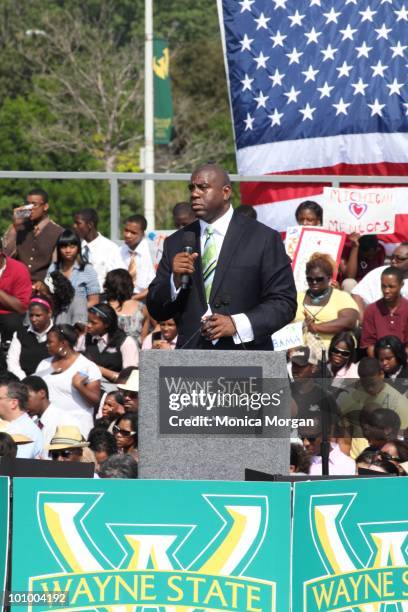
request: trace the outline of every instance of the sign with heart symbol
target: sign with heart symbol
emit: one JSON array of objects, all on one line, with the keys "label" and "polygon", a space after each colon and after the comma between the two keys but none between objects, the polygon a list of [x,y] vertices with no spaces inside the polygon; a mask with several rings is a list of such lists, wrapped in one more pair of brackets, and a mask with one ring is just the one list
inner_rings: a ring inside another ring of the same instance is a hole
[{"label": "sign with heart symbol", "polygon": [[367,204],[363,203],[353,203],[353,202],[349,204],[349,209],[352,215],[358,219],[362,218],[363,216],[367,210]]}]

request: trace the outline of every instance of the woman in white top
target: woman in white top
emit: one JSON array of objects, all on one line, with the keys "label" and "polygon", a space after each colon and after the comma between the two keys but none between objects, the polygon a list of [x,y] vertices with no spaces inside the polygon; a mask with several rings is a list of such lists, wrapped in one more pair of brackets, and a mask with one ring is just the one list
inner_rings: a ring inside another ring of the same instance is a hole
[{"label": "woman in white top", "polygon": [[73,349],[77,340],[77,332],[72,326],[65,324],[52,327],[47,336],[47,346],[50,357],[40,362],[35,373],[47,383],[49,389],[50,401],[64,411],[66,415],[72,417],[72,424],[78,426],[85,439],[93,426],[94,416],[94,409],[98,406],[100,398],[100,384],[101,374],[98,366]]}]

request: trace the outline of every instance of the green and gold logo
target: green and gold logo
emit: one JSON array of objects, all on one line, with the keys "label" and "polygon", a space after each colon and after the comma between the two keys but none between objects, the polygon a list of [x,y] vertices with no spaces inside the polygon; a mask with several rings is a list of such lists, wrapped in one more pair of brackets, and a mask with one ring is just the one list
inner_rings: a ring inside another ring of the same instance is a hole
[{"label": "green and gold logo", "polygon": [[190,612],[197,609],[262,612],[275,610],[276,586],[274,582],[252,578],[245,573],[255,558],[265,538],[268,522],[268,498],[261,495],[226,495],[206,494],[202,495],[209,513],[216,514],[221,528],[202,547],[196,532],[206,526],[198,523],[178,524],[118,523],[101,520],[100,504],[104,493],[54,493],[42,492],[37,494],[37,517],[43,538],[61,570],[56,573],[30,577],[29,590],[37,592],[69,592],[69,603],[64,607],[58,606],[57,610],[108,610],[114,612],[141,612],[148,609],[163,612]]},{"label": "green and gold logo", "polygon": [[356,528],[361,536],[360,541],[364,543],[365,550],[359,550],[352,542],[358,541],[345,532],[343,523],[356,497],[356,493],[312,495],[310,499],[309,516],[310,527],[315,547],[327,574],[304,583],[304,611],[330,612],[341,610],[367,612],[408,612],[408,521],[384,522],[365,522],[357,523]]}]

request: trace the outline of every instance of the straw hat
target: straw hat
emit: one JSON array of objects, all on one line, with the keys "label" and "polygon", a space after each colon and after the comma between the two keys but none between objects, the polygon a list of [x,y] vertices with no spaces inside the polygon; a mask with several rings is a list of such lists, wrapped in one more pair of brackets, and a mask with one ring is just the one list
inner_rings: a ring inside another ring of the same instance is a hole
[{"label": "straw hat", "polygon": [[137,369],[138,370],[133,370],[130,375],[126,382],[127,383],[119,384],[118,383],[117,387],[123,390],[131,391],[135,392],[139,392],[139,370]]},{"label": "straw hat", "polygon": [[34,441],[32,439],[25,435],[17,433],[9,432],[7,431],[7,427],[10,423],[2,419],[0,419],[0,432],[3,432],[8,434],[13,440],[16,444],[26,444],[31,443]]},{"label": "straw hat", "polygon": [[84,439],[78,427],[69,425],[61,425],[57,427],[52,439],[47,447],[47,450],[59,450],[71,448],[81,448],[88,447],[89,443]]}]

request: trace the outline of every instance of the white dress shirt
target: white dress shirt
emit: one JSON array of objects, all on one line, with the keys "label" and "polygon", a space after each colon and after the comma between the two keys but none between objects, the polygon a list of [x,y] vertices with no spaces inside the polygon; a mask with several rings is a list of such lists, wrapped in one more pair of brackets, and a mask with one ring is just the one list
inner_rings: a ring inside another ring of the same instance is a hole
[{"label": "white dress shirt", "polygon": [[43,451],[43,438],[42,433],[38,426],[33,421],[25,411],[24,413],[14,420],[9,422],[5,431],[10,434],[14,433],[24,435],[30,438],[33,442],[25,444],[17,444],[17,458],[24,458],[33,459],[39,457]]},{"label": "white dress shirt", "polygon": [[41,416],[37,419],[36,424],[41,430],[43,437],[43,444],[44,446],[43,457],[48,457],[49,450],[46,447],[54,436],[57,426],[64,425],[74,425],[76,424],[64,410],[51,402]]},{"label": "white dress shirt", "polygon": [[[208,226],[211,225],[217,253],[217,260],[221,251],[222,245],[234,212],[231,205],[224,214],[214,222],[210,224],[202,220],[199,221],[200,225],[200,243],[201,257],[204,251],[204,246],[206,238],[205,231]],[[233,336],[233,340],[235,344],[241,344],[241,342],[251,342],[254,338],[252,326],[247,316],[243,313],[231,315],[238,333]],[[171,279],[171,285],[172,299],[175,300],[180,290],[176,290],[172,274]],[[210,316],[212,312],[209,304],[207,311],[203,316]],[[212,344],[216,344],[219,340],[215,340]]]},{"label": "white dress shirt", "polygon": [[134,252],[136,257],[136,277],[134,287],[134,291],[136,294],[141,292],[147,288],[155,277],[155,272],[148,242],[144,237],[133,251],[125,244],[120,247],[120,252],[123,265],[127,270],[129,268],[131,253]]},{"label": "white dress shirt", "polygon": [[[20,380],[24,379],[27,375],[21,367],[20,364],[21,348],[21,344],[17,336],[17,332],[14,332],[7,354],[7,369],[15,374]],[[44,332],[38,332],[34,330],[30,324],[27,329],[27,331],[32,333],[36,336],[38,343],[46,343],[48,331],[53,327],[54,323],[52,321]]]},{"label": "white dress shirt", "polygon": [[82,241],[82,254],[87,257],[88,261],[92,264],[97,274],[98,280],[103,291],[104,282],[107,273],[112,270],[125,267],[121,256],[119,246],[112,241],[98,233],[97,237],[90,242]]}]

